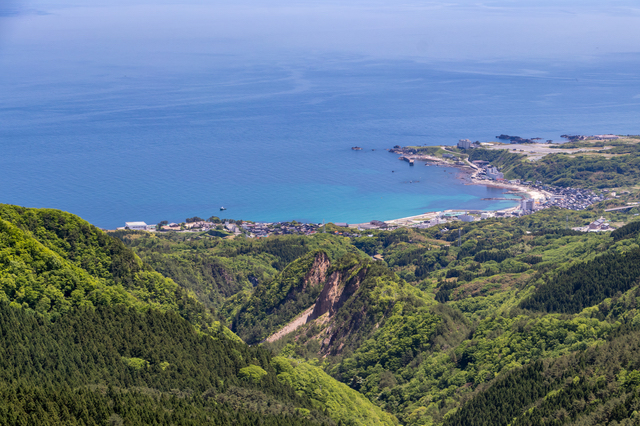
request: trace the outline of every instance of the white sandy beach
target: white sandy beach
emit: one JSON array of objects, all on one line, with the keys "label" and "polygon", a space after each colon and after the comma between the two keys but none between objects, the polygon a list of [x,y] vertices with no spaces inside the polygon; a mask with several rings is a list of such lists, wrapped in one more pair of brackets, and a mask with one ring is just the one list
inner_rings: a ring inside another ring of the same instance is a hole
[{"label": "white sandy beach", "polygon": [[[424,161],[428,161],[433,165],[459,168],[461,174],[468,174],[462,178],[466,180],[468,185],[483,185],[491,187],[504,189],[514,193],[522,194],[523,198],[529,198],[533,199],[537,202],[544,202],[551,194],[525,185],[513,184],[503,181],[496,181],[477,178],[478,170],[467,161],[467,166],[461,166],[436,157],[426,156],[412,156],[413,160]],[[446,210],[440,211],[426,212],[423,214],[384,221],[390,225],[403,226],[407,226],[435,218],[443,213],[452,212],[461,210]],[[514,207],[496,210],[502,212],[509,213],[518,209],[518,205]],[[459,174],[456,178],[460,178]]]}]

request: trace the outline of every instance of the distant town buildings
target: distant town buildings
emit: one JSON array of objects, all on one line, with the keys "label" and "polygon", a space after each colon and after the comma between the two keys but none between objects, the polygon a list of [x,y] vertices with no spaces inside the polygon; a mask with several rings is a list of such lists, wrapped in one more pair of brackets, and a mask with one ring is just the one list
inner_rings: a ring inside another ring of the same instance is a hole
[{"label": "distant town buildings", "polygon": [[573,210],[583,210],[591,205],[604,200],[604,196],[595,194],[594,192],[588,189],[576,188],[569,187],[565,188],[547,185],[537,184],[531,186],[536,189],[544,191],[550,195],[545,201],[541,203],[541,208],[558,207]]},{"label": "distant town buildings", "polygon": [[437,217],[432,219],[428,222],[430,226],[433,226],[444,223],[445,221]]}]

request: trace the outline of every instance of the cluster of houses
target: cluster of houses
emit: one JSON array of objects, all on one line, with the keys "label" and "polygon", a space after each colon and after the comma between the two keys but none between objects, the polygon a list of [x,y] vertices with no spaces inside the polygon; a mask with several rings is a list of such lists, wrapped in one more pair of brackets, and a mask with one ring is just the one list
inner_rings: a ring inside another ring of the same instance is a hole
[{"label": "cluster of houses", "polygon": [[[326,232],[323,224],[290,222],[260,223],[243,222],[240,226],[246,235],[250,237],[266,237],[274,235],[311,235],[320,232]],[[398,228],[377,220],[372,220],[371,222],[362,224],[352,224],[341,222],[332,223],[336,226],[343,228],[350,228],[359,231],[363,231],[375,229],[379,229],[392,230]],[[357,237],[361,236],[359,232],[341,231],[334,231],[334,232],[347,237]]]},{"label": "cluster of houses", "polygon": [[216,228],[219,224],[214,223],[205,221],[197,221],[180,224],[174,223],[170,223],[167,225],[161,226],[160,231],[178,231],[183,230],[200,231],[204,231]]},{"label": "cluster of houses", "polygon": [[[231,234],[243,234],[251,238],[257,238],[266,237],[274,235],[310,235],[320,232],[325,232],[323,224],[291,222],[278,222],[270,223],[248,222],[235,223],[233,222],[216,223],[205,221],[199,221],[188,223],[169,223],[165,225],[148,225],[144,222],[126,222],[124,227],[116,228],[119,230],[134,230],[158,232],[165,232],[169,231],[180,232],[199,232],[212,230],[216,229],[225,231]],[[362,231],[377,229],[392,230],[397,229],[397,226],[393,226],[378,220],[373,220],[368,223],[358,224],[353,224],[338,222],[334,223],[335,226]],[[339,231],[333,232],[349,237],[357,237],[361,236],[359,232]]]},{"label": "cluster of houses", "polygon": [[543,185],[540,181],[533,182],[529,181],[522,182],[518,180],[513,180],[508,183],[520,184],[531,187],[540,191],[547,193],[547,198],[543,201],[538,201],[531,199],[522,199],[519,206],[518,214],[529,214],[542,209],[553,207],[558,207],[570,210],[583,210],[591,205],[606,199],[603,195],[598,195],[589,189],[575,188],[570,187],[566,188],[547,185]]},{"label": "cluster of houses", "polygon": [[243,222],[240,224],[228,221],[221,223],[217,223],[206,221],[194,221],[196,222],[179,223],[169,223],[161,226],[155,225],[148,225],[144,222],[126,222],[125,226],[117,229],[120,230],[130,230],[153,231],[165,232],[169,231],[180,232],[199,232],[213,230],[221,230],[233,234],[239,234],[244,233],[251,237],[263,237],[273,235],[281,235],[290,234],[309,235],[314,233],[322,226],[318,224],[292,222],[262,223]]},{"label": "cluster of houses", "polygon": [[267,237],[273,235],[311,235],[316,233],[322,225],[310,223],[287,222],[267,223],[250,223],[246,222],[241,225],[240,226],[249,237],[258,237],[256,238]]},{"label": "cluster of houses", "polygon": [[[499,218],[518,217],[530,214],[540,210],[554,206],[572,210],[583,210],[590,205],[605,200],[603,196],[596,195],[593,191],[587,189],[573,188],[561,188],[529,182],[509,181],[513,183],[529,185],[539,190],[547,192],[550,196],[544,201],[538,201],[531,198],[522,199],[517,208],[507,209],[500,211],[451,211],[437,212],[436,216],[429,220],[412,225],[414,227],[423,229],[455,221],[470,222],[494,217]],[[614,229],[602,220],[591,224],[584,232],[594,232]]]},{"label": "cluster of houses", "polygon": [[594,192],[588,189],[574,188],[564,188],[538,184],[538,185],[533,186],[551,194],[544,203],[542,203],[541,208],[558,207],[573,210],[583,210],[591,205],[599,202],[605,200],[604,196],[595,194]]},{"label": "cluster of houses", "polygon": [[[201,221],[186,223],[166,223],[161,225],[153,224],[149,225],[141,221],[136,222],[126,222],[124,227],[116,228],[119,230],[129,230],[152,231],[205,231],[214,229],[221,224],[205,221]],[[229,226],[228,222],[223,225],[225,226]]]}]

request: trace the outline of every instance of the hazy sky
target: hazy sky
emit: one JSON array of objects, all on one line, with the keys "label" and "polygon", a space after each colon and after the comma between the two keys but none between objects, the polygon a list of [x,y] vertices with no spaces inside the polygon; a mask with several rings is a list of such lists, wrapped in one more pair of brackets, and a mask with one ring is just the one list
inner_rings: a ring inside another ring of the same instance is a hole
[{"label": "hazy sky", "polygon": [[0,6],[0,53],[22,48],[59,54],[83,51],[98,53],[104,57],[125,55],[150,61],[153,55],[174,54],[230,55],[256,58],[335,54],[360,55],[379,58],[409,58],[419,60],[582,60],[612,54],[640,53],[640,8],[637,1],[452,1],[306,1],[190,0],[178,1],[156,0],[2,0]]}]

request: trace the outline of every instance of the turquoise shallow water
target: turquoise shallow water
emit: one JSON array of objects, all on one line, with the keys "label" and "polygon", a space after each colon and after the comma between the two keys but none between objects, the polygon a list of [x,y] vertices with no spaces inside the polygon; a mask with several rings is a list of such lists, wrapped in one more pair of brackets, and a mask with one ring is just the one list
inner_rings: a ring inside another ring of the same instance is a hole
[{"label": "turquoise shallow water", "polygon": [[[101,227],[114,228],[128,221],[183,221],[186,217],[220,215],[219,206],[226,206],[225,217],[264,221],[285,220],[359,222],[397,218],[443,209],[492,209],[510,206],[510,202],[484,201],[480,199],[499,196],[500,190],[462,184],[453,170],[417,165],[412,168],[384,150],[395,145],[454,144],[460,138],[485,141],[501,133],[558,140],[562,133],[637,133],[640,90],[636,57],[565,65],[554,63],[538,73],[510,63],[428,63],[395,58],[375,58],[352,54],[314,54],[269,58],[258,55],[209,55],[180,39],[161,48],[147,40],[144,31],[131,40],[74,38],[58,45],[23,30],[0,45],[0,202],[68,210]],[[64,25],[76,9],[28,18],[44,25]],[[28,24],[12,16],[14,27]],[[349,150],[354,145],[363,146],[363,152]],[[134,47],[145,54],[137,56],[131,52]]]}]

